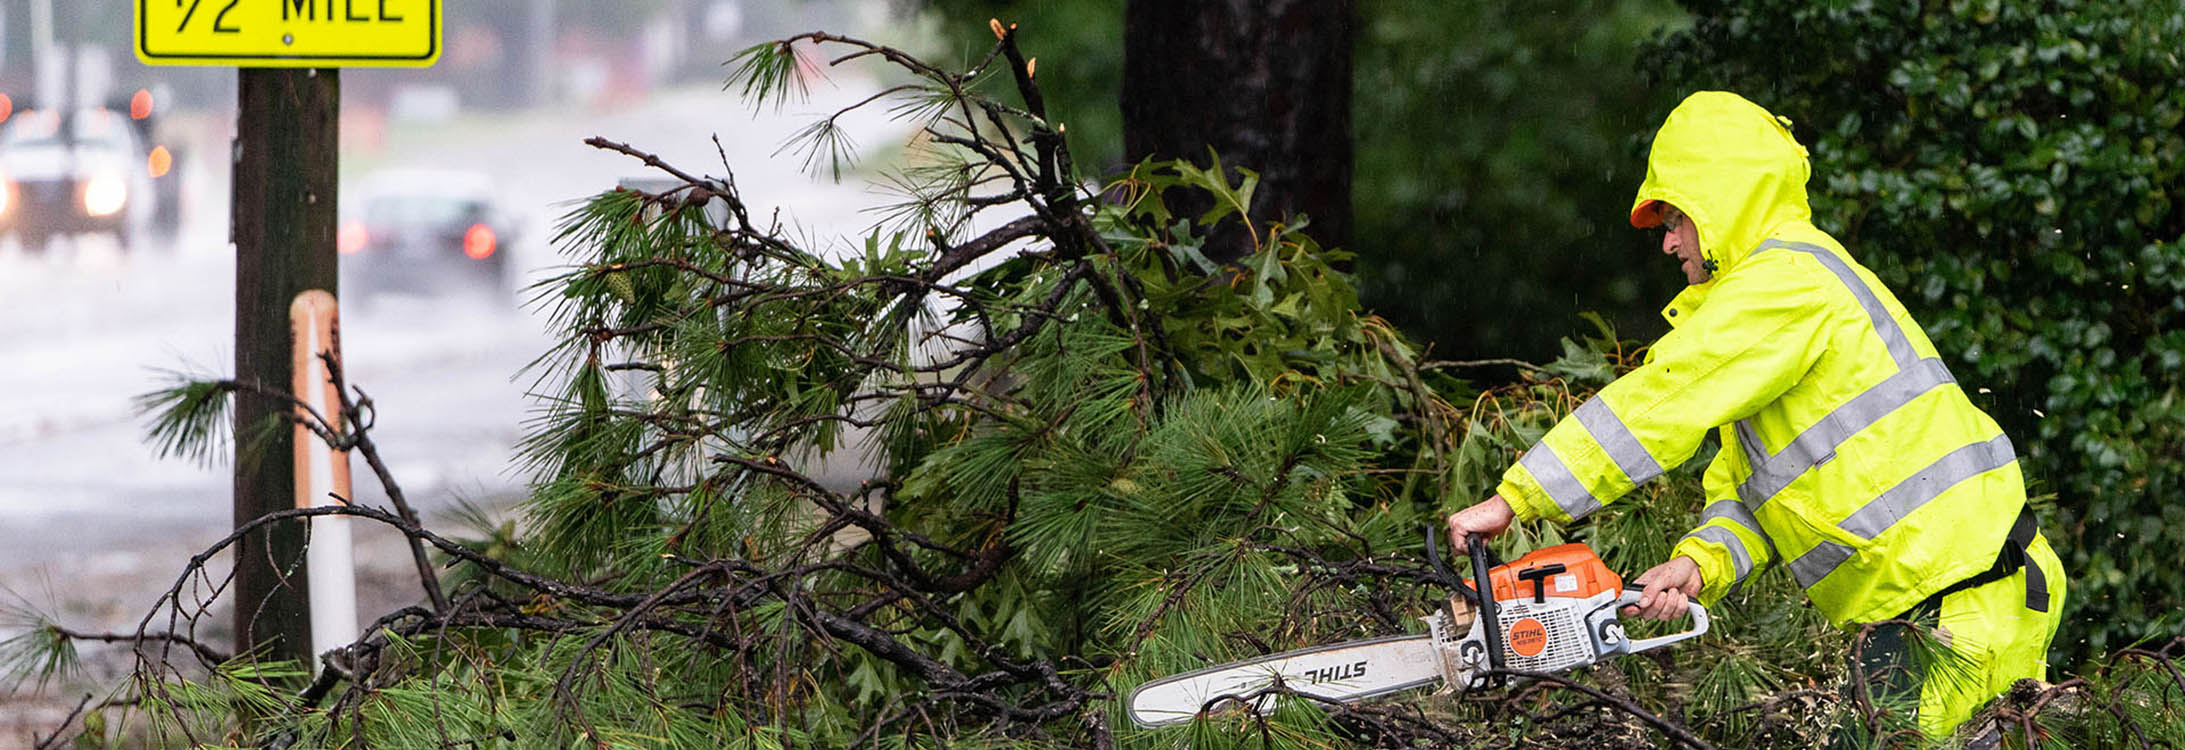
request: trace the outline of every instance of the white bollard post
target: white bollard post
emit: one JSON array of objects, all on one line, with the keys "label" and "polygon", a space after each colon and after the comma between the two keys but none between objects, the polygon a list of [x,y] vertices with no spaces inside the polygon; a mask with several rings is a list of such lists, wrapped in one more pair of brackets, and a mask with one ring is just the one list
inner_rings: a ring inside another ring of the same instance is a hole
[{"label": "white bollard post", "polygon": [[[312,517],[306,552],[312,644],[315,655],[356,641],[358,634],[351,518],[337,516]],[[309,290],[297,296],[290,309],[294,346],[294,394],[338,431],[347,416],[341,413],[339,393],[332,382],[322,352],[340,362],[338,310],[335,296],[323,290]],[[337,504],[352,497],[347,451],[335,451],[305,425],[298,424],[294,431],[296,494],[296,507],[303,508]],[[324,666],[314,659],[313,674]],[[307,414],[298,414],[304,420],[313,419]]]}]

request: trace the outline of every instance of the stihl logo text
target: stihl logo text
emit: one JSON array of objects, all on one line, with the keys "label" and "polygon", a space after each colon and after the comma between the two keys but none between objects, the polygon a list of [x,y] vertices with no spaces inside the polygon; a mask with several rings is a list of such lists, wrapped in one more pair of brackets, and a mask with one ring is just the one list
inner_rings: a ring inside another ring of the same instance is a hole
[{"label": "stihl logo text", "polygon": [[1350,680],[1364,677],[1367,672],[1367,661],[1360,661],[1347,665],[1340,665],[1306,671],[1297,677],[1311,684],[1335,681]]},{"label": "stihl logo text", "polygon": [[1512,624],[1508,631],[1507,639],[1510,650],[1519,655],[1528,657],[1537,655],[1544,650],[1547,638],[1544,626],[1537,620],[1530,618],[1524,618]]}]

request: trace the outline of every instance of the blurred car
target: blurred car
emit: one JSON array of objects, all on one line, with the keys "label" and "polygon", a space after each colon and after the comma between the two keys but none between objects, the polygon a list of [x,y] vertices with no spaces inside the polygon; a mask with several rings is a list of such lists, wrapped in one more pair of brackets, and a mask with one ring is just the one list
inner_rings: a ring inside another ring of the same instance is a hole
[{"label": "blurred car", "polygon": [[458,170],[417,168],[381,171],[351,187],[345,186],[341,200],[345,216],[337,232],[345,297],[360,304],[387,292],[431,294],[472,290],[502,301],[511,296],[507,246],[515,235],[515,223],[496,203],[492,182],[483,174]]},{"label": "blurred car", "polygon": [[144,238],[158,210],[143,148],[124,114],[100,107],[73,111],[32,110],[15,113],[0,125],[0,231],[16,234],[28,251],[40,251],[51,236],[80,233],[113,234],[127,250]]}]

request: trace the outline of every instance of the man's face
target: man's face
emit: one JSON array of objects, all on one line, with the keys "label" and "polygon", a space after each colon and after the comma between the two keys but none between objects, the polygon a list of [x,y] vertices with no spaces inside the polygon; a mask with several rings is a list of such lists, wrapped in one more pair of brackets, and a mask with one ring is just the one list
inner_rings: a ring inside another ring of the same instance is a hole
[{"label": "man's face", "polygon": [[1704,266],[1705,260],[1701,253],[1696,229],[1684,214],[1674,206],[1663,204],[1661,216],[1663,229],[1662,252],[1678,257],[1689,284],[1700,284],[1710,280],[1713,273]]}]

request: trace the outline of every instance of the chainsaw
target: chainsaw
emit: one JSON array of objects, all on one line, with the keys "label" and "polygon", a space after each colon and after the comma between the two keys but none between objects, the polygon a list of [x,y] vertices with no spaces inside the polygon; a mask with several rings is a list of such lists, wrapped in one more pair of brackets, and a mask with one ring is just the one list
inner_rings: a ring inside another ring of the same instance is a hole
[{"label": "chainsaw", "polygon": [[[1506,683],[1510,671],[1553,673],[1589,666],[1616,655],[1638,653],[1705,634],[1710,623],[1705,608],[1695,602],[1688,603],[1692,629],[1660,637],[1639,639],[1627,637],[1617,611],[1640,600],[1641,588],[1629,587],[1584,543],[1570,543],[1537,550],[1507,564],[1494,564],[1481,536],[1468,538],[1473,578],[1460,581],[1442,560],[1430,531],[1426,546],[1438,582],[1455,592],[1446,608],[1424,617],[1428,633],[1375,638],[1284,652],[1161,678],[1142,684],[1128,696],[1128,713],[1140,727],[1172,725],[1220,710],[1242,708],[1264,714],[1284,691],[1344,703],[1440,683],[1444,688],[1472,690]],[[1484,597],[1474,582],[1490,581]]]}]

